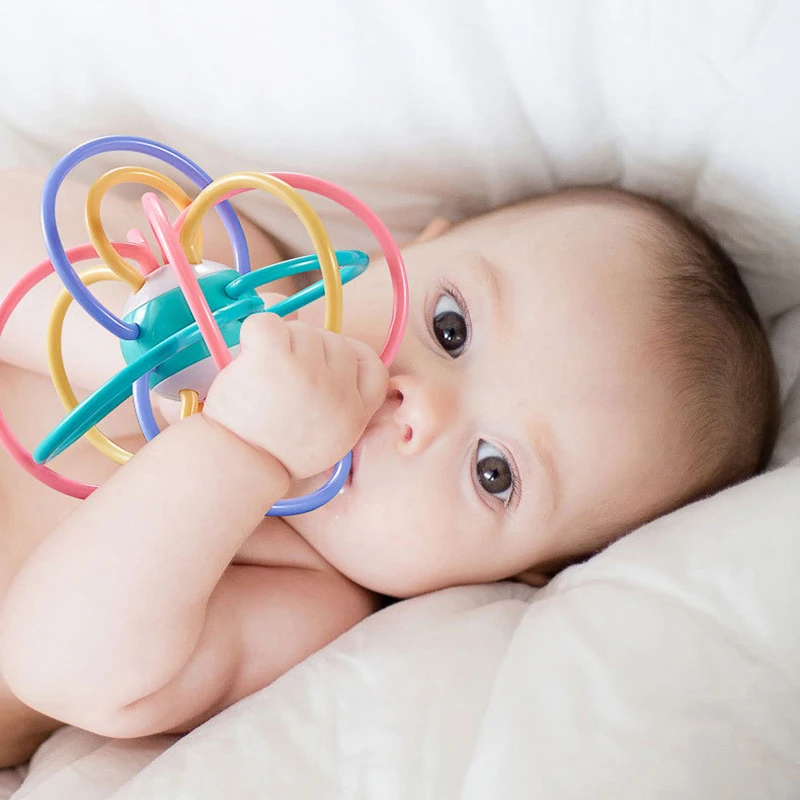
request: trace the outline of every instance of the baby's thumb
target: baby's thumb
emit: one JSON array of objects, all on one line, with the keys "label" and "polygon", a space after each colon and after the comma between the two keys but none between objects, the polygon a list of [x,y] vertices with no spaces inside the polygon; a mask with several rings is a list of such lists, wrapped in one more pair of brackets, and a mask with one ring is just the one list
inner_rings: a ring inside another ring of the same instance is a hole
[{"label": "baby's thumb", "polygon": [[[269,313],[279,303],[287,299],[286,295],[273,292],[259,291],[259,296],[264,303],[265,308]],[[295,320],[298,318],[297,311],[282,316],[286,321]]]},{"label": "baby's thumb", "polygon": [[357,377],[358,389],[366,408],[371,416],[381,405],[385,399],[388,390],[389,376],[388,370],[375,352],[367,345],[357,340],[349,339],[350,342],[355,350],[358,361],[358,370]]}]

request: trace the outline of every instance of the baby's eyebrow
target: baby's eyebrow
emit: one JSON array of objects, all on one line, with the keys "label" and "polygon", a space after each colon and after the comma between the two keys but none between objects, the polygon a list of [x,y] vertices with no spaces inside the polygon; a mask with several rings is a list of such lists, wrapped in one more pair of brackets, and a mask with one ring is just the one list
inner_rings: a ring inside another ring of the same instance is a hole
[{"label": "baby's eyebrow", "polygon": [[555,437],[549,424],[541,420],[529,424],[526,429],[526,441],[532,449],[535,456],[543,466],[546,473],[552,496],[552,502],[551,515],[555,513],[560,501],[562,490],[562,480],[557,458]]},{"label": "baby's eyebrow", "polygon": [[[508,315],[508,293],[510,289],[510,282],[498,267],[482,254],[478,254],[478,258],[471,262],[474,279],[480,284],[483,290],[483,297],[489,307],[495,329],[503,328],[513,324]],[[559,505],[562,489],[562,481],[557,458],[555,437],[549,424],[541,420],[529,423],[525,429],[524,446],[530,449],[534,458],[540,462],[543,467],[550,487],[552,499],[551,515]]]},{"label": "baby's eyebrow", "polygon": [[[562,480],[557,457],[556,441],[552,429],[548,423],[540,419],[528,423],[524,429],[524,446],[532,452],[533,457],[539,461],[543,467],[551,490],[552,502],[551,515],[559,505],[562,489]],[[478,258],[471,262],[474,278],[480,285],[483,290],[483,297],[489,307],[495,329],[504,328],[514,323],[507,314],[510,282],[500,269],[482,254],[478,254]]]},{"label": "baby's eyebrow", "polygon": [[506,322],[505,314],[508,283],[505,277],[495,265],[481,254],[474,264],[473,271],[475,278],[484,290],[484,295],[488,301],[494,324],[499,326]]}]

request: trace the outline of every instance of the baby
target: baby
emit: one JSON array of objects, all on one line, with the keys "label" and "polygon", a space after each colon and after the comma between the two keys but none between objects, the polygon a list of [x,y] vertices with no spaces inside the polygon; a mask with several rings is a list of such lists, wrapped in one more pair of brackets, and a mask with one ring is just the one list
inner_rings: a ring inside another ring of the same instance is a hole
[{"label": "baby", "polygon": [[[292,321],[262,313],[244,322],[241,354],[213,383],[203,413],[172,425],[82,504],[66,501],[34,483],[5,458],[0,464],[6,582],[0,582],[0,766],[24,760],[47,734],[64,722],[116,738],[188,731],[237,700],[259,689],[380,607],[380,596],[403,598],[449,586],[512,579],[542,586],[556,571],[601,549],[646,521],[752,475],[767,463],[778,425],[777,379],[764,331],[734,265],[709,237],[663,205],[613,189],[572,189],[530,201],[451,227],[437,221],[405,254],[410,284],[410,321],[398,355],[388,372],[376,356],[387,328],[392,298],[388,273],[380,261],[346,288],[343,336],[322,331],[322,302],[306,308]],[[285,519],[263,517],[275,500],[319,486],[329,467],[354,447],[352,474],[341,494],[317,511]],[[7,365],[0,400],[23,437],[41,408],[35,375]],[[84,469],[78,445],[60,466]],[[260,264],[270,257],[263,241]]]}]

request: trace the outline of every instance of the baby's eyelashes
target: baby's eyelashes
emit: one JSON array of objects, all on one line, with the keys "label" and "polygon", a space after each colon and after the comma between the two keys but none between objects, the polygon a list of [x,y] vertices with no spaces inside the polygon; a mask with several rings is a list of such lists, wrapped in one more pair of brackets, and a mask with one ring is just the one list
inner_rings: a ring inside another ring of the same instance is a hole
[{"label": "baby's eyelashes", "polygon": [[476,478],[481,488],[487,493],[495,497],[507,506],[518,486],[518,480],[511,462],[499,448],[484,440],[479,440],[476,456]]},{"label": "baby's eyelashes", "polygon": [[453,288],[445,290],[439,297],[433,309],[431,325],[433,335],[444,351],[453,358],[457,358],[465,351],[469,341],[469,325],[467,312],[463,301]]}]

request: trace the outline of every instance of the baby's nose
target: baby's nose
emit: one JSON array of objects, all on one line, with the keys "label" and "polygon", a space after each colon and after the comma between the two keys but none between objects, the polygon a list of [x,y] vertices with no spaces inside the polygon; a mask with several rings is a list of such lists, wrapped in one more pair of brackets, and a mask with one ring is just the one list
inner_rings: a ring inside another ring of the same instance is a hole
[{"label": "baby's nose", "polygon": [[433,442],[456,413],[453,394],[446,387],[427,382],[417,376],[395,375],[390,380],[386,403],[390,405],[390,410],[398,430],[398,446],[407,453],[416,452],[425,448]]}]

